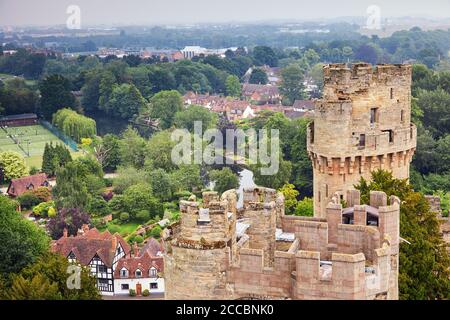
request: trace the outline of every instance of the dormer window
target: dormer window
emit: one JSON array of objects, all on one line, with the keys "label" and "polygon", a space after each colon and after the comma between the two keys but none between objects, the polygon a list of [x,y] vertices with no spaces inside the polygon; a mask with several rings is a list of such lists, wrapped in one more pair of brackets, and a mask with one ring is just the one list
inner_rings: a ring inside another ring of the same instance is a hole
[{"label": "dormer window", "polygon": [[34,189],[34,185],[30,183],[27,187],[27,190],[31,190]]},{"label": "dormer window", "polygon": [[123,278],[127,278],[129,274],[128,270],[126,268],[122,268],[120,271],[120,277]]},{"label": "dormer window", "polygon": [[153,278],[157,277],[157,269],[153,267],[149,270],[149,276]]},{"label": "dormer window", "polygon": [[141,278],[142,276],[142,271],[139,269],[138,268],[135,272],[135,277],[137,278]]}]

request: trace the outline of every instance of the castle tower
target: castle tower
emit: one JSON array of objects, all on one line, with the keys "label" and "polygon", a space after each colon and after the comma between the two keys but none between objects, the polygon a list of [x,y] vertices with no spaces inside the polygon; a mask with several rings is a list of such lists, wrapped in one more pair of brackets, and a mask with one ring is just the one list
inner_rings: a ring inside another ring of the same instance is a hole
[{"label": "castle tower", "polygon": [[203,192],[203,204],[196,201],[180,201],[180,207],[181,215],[179,224],[171,227],[169,234],[162,234],[166,253],[164,257],[166,285],[166,299],[232,299],[232,291],[227,284],[227,271],[236,258],[236,203],[237,195],[233,189],[222,194],[220,199],[216,192]]},{"label": "castle tower", "polygon": [[373,68],[370,64],[358,63],[349,67],[345,64],[331,64],[323,67],[324,81],[323,98],[316,101],[314,121],[308,128],[307,149],[313,164],[314,213],[316,217],[326,218],[326,206],[337,192],[342,200],[346,200],[347,192],[363,177],[370,180],[371,171],[381,168],[392,172],[395,178],[409,178],[409,166],[416,147],[416,127],[411,122],[411,83],[412,69],[410,65],[378,65]]}]

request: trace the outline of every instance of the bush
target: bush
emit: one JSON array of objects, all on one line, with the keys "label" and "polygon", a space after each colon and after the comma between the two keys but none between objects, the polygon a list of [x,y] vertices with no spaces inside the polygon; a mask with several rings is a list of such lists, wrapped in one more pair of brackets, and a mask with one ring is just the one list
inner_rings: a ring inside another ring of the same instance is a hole
[{"label": "bush", "polygon": [[33,214],[37,216],[44,217],[49,217],[51,218],[56,216],[57,212],[55,208],[55,204],[54,201],[50,201],[46,202],[42,202],[37,205],[33,207]]},{"label": "bush", "polygon": [[150,232],[150,236],[154,238],[159,239],[160,237],[161,231],[162,233],[162,228],[158,225],[156,225]]},{"label": "bush", "polygon": [[145,298],[146,297],[150,295],[150,291],[148,289],[144,289],[146,290],[143,290],[142,294]]},{"label": "bush", "polygon": [[150,218],[150,213],[146,210],[140,210],[140,211],[136,213],[136,219],[142,222],[147,222]]},{"label": "bush", "polygon": [[129,296],[134,297],[136,296],[136,291],[133,289],[129,289]]},{"label": "bush", "polygon": [[31,166],[30,171],[29,169],[29,174],[31,175],[35,175],[39,173],[40,172],[38,168],[34,166]]},{"label": "bush", "polygon": [[107,225],[107,229],[108,229],[110,233],[114,234],[119,232],[120,231],[120,227],[114,224],[108,223]]},{"label": "bush", "polygon": [[51,198],[51,191],[46,187],[39,187],[33,191],[33,194],[38,197],[41,202],[46,202],[50,200]]},{"label": "bush", "polygon": [[128,221],[130,216],[129,217],[129,213],[124,212],[120,214],[120,219],[123,223],[124,222]]},{"label": "bush", "polygon": [[311,198],[305,197],[304,199],[298,202],[294,214],[298,216],[313,216],[314,214],[313,208],[314,206],[313,199]]},{"label": "bush", "polygon": [[144,240],[142,236],[138,235],[134,237],[134,242],[137,242],[139,244],[143,242]]},{"label": "bush", "polygon": [[186,200],[193,194],[189,191],[180,191],[175,193],[174,192],[174,197],[178,199]]},{"label": "bush", "polygon": [[28,209],[39,204],[41,201],[33,192],[29,191],[28,191],[17,197],[17,201],[19,202],[22,208],[24,208]]}]

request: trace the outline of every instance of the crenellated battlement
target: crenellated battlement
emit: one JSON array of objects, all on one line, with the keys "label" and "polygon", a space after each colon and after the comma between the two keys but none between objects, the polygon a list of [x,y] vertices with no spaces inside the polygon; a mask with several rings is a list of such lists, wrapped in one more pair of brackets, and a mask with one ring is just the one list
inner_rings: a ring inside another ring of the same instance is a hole
[{"label": "crenellated battlement", "polygon": [[356,63],[352,64],[335,64],[325,65],[323,69],[324,79],[324,99],[332,99],[332,97],[349,97],[352,93],[365,91],[372,87],[392,85],[409,87],[411,84],[412,66],[399,64],[382,64],[374,66],[367,63]]}]

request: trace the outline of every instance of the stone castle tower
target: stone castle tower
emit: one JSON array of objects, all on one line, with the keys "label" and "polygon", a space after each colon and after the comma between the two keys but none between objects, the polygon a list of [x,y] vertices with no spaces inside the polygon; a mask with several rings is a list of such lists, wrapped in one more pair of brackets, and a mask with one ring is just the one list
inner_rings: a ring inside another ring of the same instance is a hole
[{"label": "stone castle tower", "polygon": [[216,192],[203,192],[203,203],[195,201],[180,201],[180,207],[181,215],[179,224],[175,227],[170,227],[170,236],[166,238],[164,243],[166,254],[164,258],[166,285],[166,299],[232,299],[232,294],[227,283],[226,271],[234,260],[236,256],[236,205],[237,195],[233,189],[224,193],[220,199]]},{"label": "stone castle tower", "polygon": [[396,178],[409,178],[409,164],[416,148],[416,127],[411,122],[411,85],[412,69],[410,65],[378,65],[374,68],[369,64],[360,63],[349,66],[342,64],[331,64],[323,67],[324,81],[323,98],[315,102],[315,111],[314,122],[309,125],[308,133],[307,149],[313,164],[314,213],[316,217],[325,218],[327,205],[336,192],[342,200],[346,200],[347,190],[351,190],[361,177],[369,179],[372,171],[380,168],[391,171]]}]

